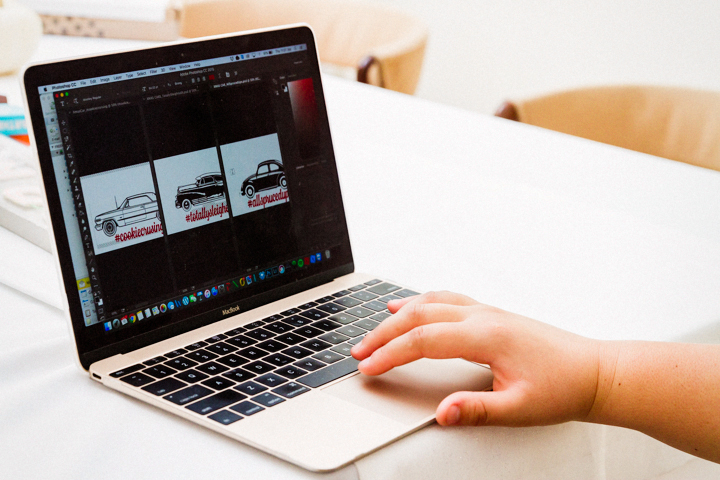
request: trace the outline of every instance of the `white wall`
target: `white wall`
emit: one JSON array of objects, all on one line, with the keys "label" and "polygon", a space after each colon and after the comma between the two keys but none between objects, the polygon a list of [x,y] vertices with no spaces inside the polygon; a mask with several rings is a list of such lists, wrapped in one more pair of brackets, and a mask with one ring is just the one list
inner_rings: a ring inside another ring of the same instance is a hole
[{"label": "white wall", "polygon": [[547,92],[582,86],[627,83],[674,85],[720,90],[720,1],[716,0],[517,0],[513,1],[429,0],[375,0],[402,8],[417,15],[430,26],[431,34],[420,84],[416,94],[421,97],[491,114],[502,100],[524,98]]}]

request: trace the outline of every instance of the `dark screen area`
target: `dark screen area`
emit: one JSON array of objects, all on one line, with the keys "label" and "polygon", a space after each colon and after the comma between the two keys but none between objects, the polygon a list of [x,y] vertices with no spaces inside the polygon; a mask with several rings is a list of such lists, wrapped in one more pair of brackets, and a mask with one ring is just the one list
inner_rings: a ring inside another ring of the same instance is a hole
[{"label": "dark screen area", "polygon": [[72,136],[75,159],[81,176],[84,176],[125,167],[148,161],[139,107],[136,103],[124,106],[104,108],[89,112],[73,111],[68,115],[69,131],[64,133]]}]

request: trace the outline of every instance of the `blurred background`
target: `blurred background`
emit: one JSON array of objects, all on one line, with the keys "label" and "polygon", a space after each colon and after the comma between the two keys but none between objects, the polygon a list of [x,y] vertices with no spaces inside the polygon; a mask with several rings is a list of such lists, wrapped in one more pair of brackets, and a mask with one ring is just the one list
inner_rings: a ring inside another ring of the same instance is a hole
[{"label": "blurred background", "polygon": [[[568,0],[517,0],[504,2],[456,0],[375,0],[373,2],[400,9],[417,18],[427,26],[429,33],[423,66],[415,94],[419,97],[483,113],[492,114],[503,100],[535,97],[546,93],[587,86],[625,84],[666,85],[720,91],[720,2],[708,0],[685,1],[675,0],[591,0],[583,2]],[[101,16],[162,22],[170,0],[123,1],[95,0],[52,1],[44,0],[15,0],[41,13],[59,15]],[[340,0],[352,5],[364,1]]]}]

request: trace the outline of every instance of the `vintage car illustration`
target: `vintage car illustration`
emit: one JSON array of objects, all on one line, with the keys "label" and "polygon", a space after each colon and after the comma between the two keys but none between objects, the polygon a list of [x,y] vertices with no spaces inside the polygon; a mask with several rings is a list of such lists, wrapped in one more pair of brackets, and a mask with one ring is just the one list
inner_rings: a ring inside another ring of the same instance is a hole
[{"label": "vintage car illustration", "polygon": [[256,192],[278,187],[287,188],[287,181],[284,172],[283,164],[276,160],[267,160],[262,162],[258,165],[256,173],[244,180],[241,189],[241,195],[245,195],[249,198],[253,198]]},{"label": "vintage car illustration", "polygon": [[108,236],[112,236],[116,233],[118,226],[124,226],[148,220],[159,218],[158,206],[155,194],[147,192],[126,197],[117,209],[100,214],[95,217],[95,230],[101,230]]},{"label": "vintage car illustration", "polygon": [[196,183],[178,187],[175,203],[176,208],[181,208],[187,212],[195,205],[202,203],[225,198],[224,187],[224,181],[221,174],[217,172],[203,173],[196,178]]}]

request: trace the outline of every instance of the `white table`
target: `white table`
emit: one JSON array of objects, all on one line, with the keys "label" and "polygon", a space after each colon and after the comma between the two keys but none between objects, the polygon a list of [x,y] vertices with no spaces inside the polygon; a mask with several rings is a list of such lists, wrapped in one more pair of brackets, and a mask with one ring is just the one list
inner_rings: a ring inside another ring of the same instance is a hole
[{"label": "white table", "polygon": [[[720,341],[720,173],[710,171],[443,106],[363,85],[325,78],[325,89],[356,267],[424,290],[451,289],[584,335],[609,339]],[[72,340],[57,305],[59,291],[49,253],[0,228],[0,426],[0,468],[3,478],[322,478],[334,479],[457,478],[700,478],[720,474],[720,466],[694,459],[634,431],[579,423],[531,429],[428,427],[330,475],[313,474],[234,442],[96,384],[72,362]],[[45,38],[40,52],[53,53],[55,46],[79,40]],[[79,43],[87,52],[109,44]],[[0,77],[0,91],[16,88]]]}]

